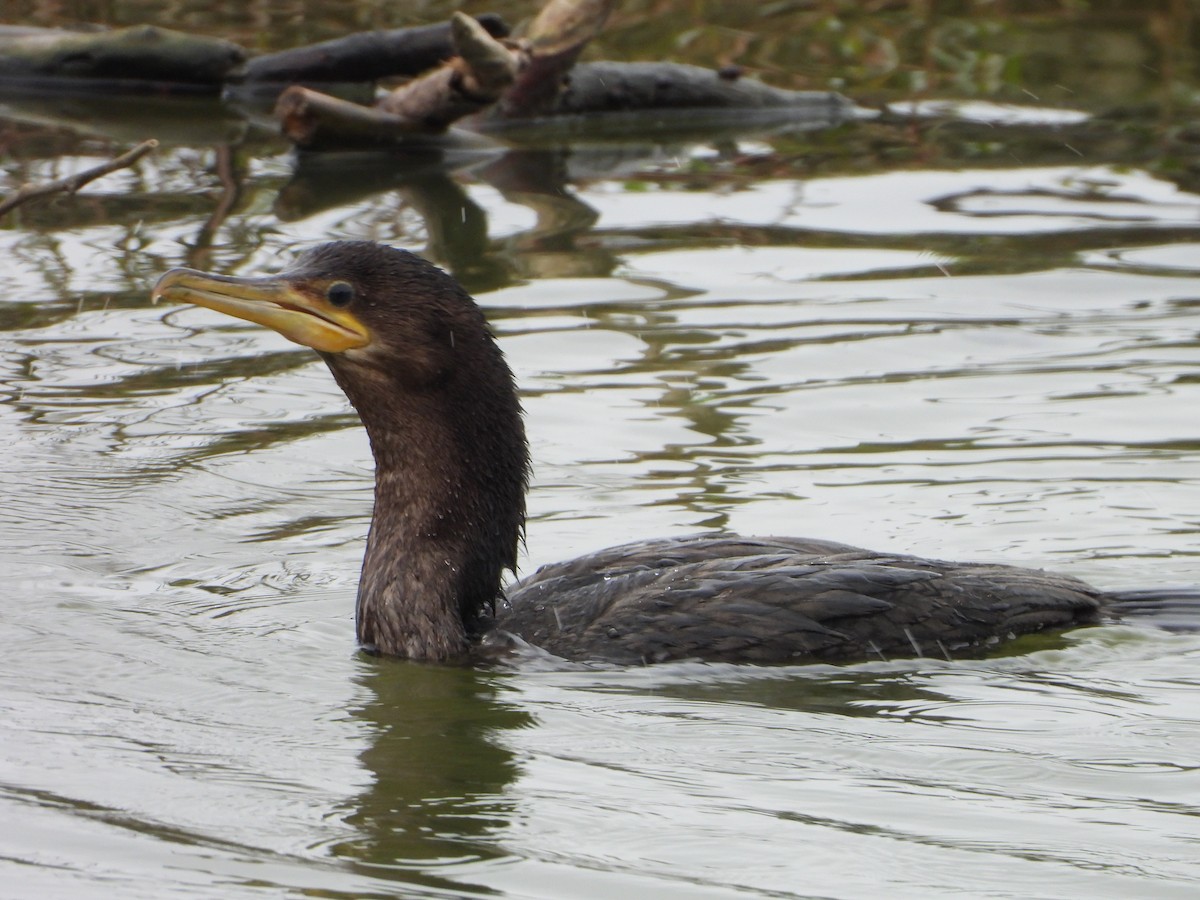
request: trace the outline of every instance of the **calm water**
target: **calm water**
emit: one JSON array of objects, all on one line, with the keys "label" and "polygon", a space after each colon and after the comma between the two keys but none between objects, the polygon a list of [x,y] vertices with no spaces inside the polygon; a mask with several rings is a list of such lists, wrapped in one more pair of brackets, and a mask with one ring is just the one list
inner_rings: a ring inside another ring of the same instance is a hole
[{"label": "calm water", "polygon": [[[1029,640],[999,659],[777,669],[689,664],[621,671],[527,663],[510,671],[471,671],[367,659],[354,650],[353,599],[372,494],[367,441],[320,361],[274,334],[200,309],[149,306],[148,284],[178,263],[240,273],[282,265],[296,247],[331,237],[377,238],[422,251],[458,273],[485,306],[521,382],[536,469],[524,569],[629,538],[720,529],[820,536],[884,549],[1052,567],[1112,587],[1200,581],[1200,187],[1165,162],[1178,148],[1169,108],[1138,122],[1149,142],[1087,127],[1088,104],[1010,108],[1020,91],[1101,90],[1069,67],[987,96],[951,81],[940,92],[973,100],[948,122],[862,123],[833,132],[640,147],[624,145],[451,160],[446,167],[373,161],[301,164],[267,134],[252,131],[230,150],[207,119],[137,169],[6,220],[0,239],[8,288],[0,305],[0,597],[0,898],[453,897],[570,898],[1193,897],[1200,893],[1200,636],[1118,625]],[[92,165],[110,149],[32,125],[29,100],[3,102],[17,132],[0,188]],[[31,104],[89,134],[113,134],[129,118],[82,125],[84,108]],[[1144,101],[1144,59],[1118,98]],[[692,6],[661,24],[679,34]],[[634,33],[639,6],[615,28]]]}]

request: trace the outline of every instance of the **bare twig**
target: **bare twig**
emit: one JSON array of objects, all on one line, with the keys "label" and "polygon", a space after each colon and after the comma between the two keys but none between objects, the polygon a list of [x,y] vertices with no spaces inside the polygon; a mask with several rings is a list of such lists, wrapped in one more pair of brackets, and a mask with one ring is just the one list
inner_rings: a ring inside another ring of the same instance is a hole
[{"label": "bare twig", "polygon": [[22,185],[17,191],[0,202],[0,215],[7,213],[16,207],[34,198],[59,193],[74,194],[82,187],[92,181],[118,170],[129,167],[158,146],[158,141],[150,138],[130,150],[107,162],[86,170],[62,178],[47,182]]}]

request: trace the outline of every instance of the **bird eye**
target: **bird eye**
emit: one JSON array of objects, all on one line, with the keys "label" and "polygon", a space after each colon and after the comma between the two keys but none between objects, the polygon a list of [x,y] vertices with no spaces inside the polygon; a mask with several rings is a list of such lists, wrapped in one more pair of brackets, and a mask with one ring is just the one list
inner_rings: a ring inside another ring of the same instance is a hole
[{"label": "bird eye", "polygon": [[345,307],[352,301],[355,295],[354,287],[348,283],[341,280],[330,285],[327,290],[327,299],[333,306],[340,307]]}]

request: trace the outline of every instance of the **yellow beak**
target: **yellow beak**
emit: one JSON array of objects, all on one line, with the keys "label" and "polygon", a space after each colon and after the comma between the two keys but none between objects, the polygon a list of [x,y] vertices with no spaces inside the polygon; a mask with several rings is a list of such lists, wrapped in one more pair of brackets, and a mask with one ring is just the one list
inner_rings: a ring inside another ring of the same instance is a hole
[{"label": "yellow beak", "polygon": [[152,299],[191,303],[271,328],[291,340],[319,351],[335,353],[366,346],[371,340],[370,332],[362,322],[349,311],[332,305],[323,294],[327,285],[290,281],[285,277],[238,277],[214,275],[186,268],[174,268],[162,275],[153,289]]}]

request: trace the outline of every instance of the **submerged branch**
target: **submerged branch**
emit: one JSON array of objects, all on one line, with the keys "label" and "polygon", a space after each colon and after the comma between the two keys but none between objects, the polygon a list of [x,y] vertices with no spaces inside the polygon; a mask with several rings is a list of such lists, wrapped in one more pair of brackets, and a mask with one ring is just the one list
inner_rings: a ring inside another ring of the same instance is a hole
[{"label": "submerged branch", "polygon": [[24,185],[14,193],[0,202],[0,216],[20,205],[34,198],[59,193],[73,194],[88,183],[113,172],[131,166],[158,146],[158,141],[150,138],[130,150],[107,162],[75,174],[48,182]]}]

